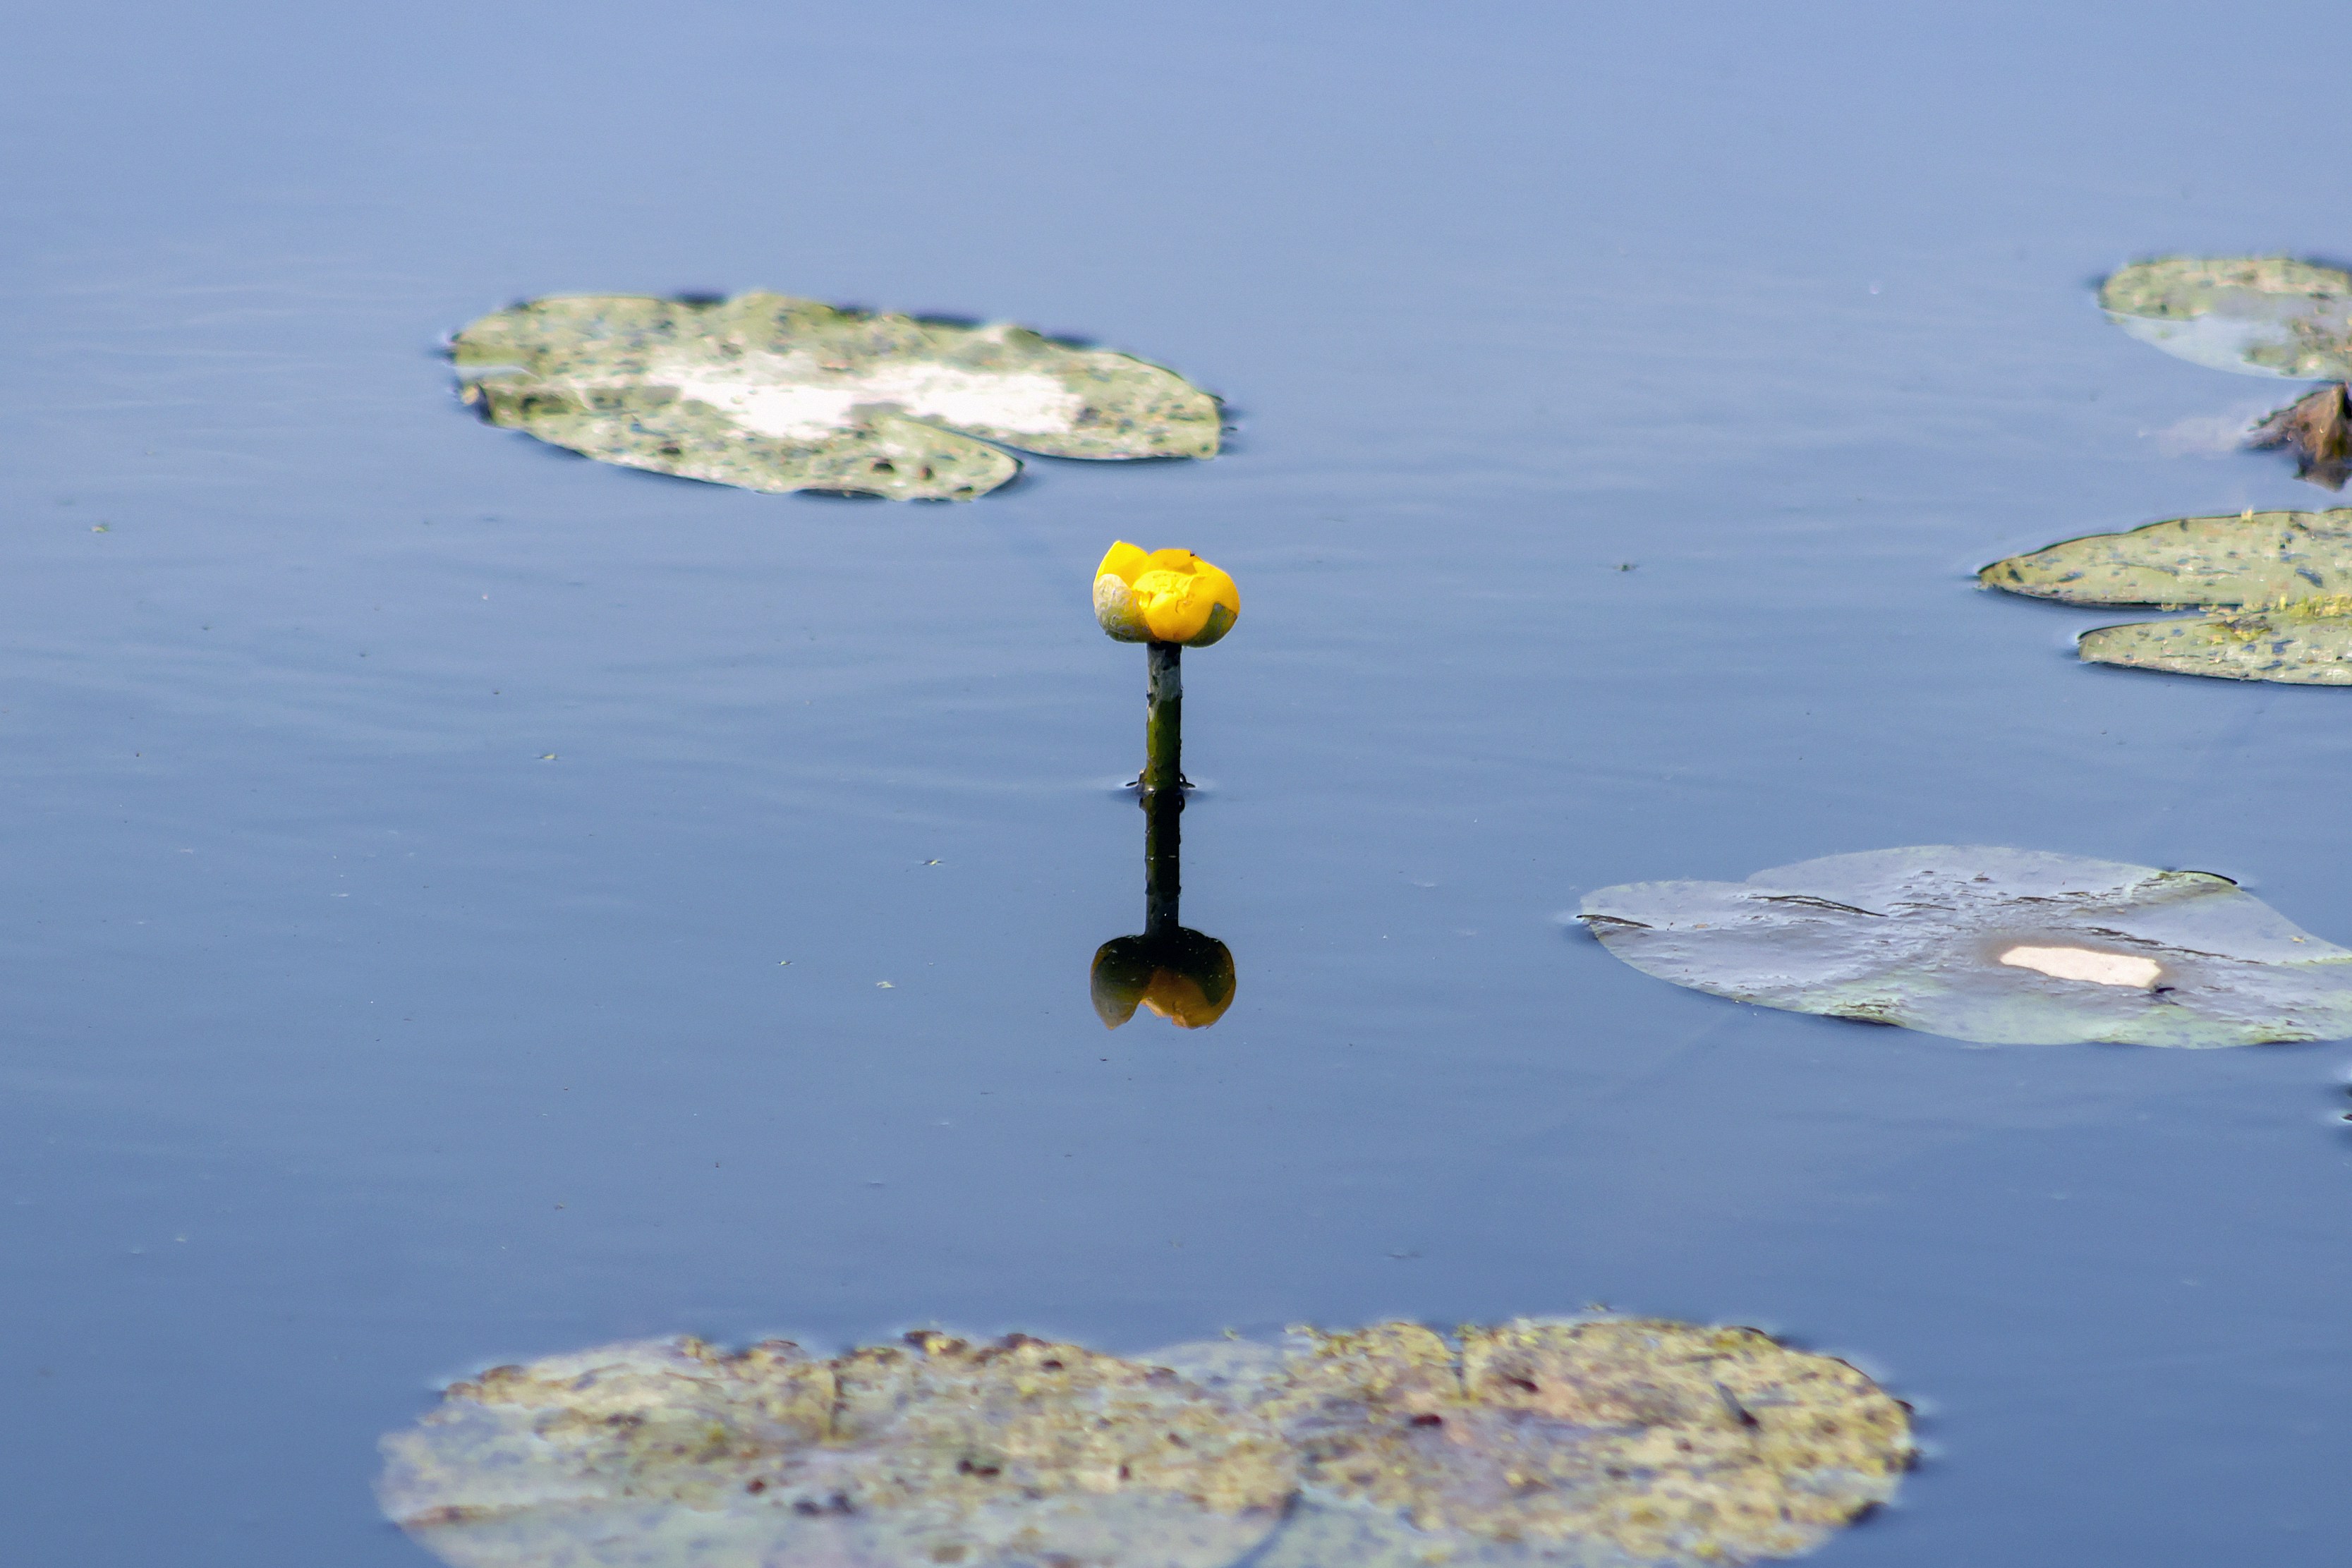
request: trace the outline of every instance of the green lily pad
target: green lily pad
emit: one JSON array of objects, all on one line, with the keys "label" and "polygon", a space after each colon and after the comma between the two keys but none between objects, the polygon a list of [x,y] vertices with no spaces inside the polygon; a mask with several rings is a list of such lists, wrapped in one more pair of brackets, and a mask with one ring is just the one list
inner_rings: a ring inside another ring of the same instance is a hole
[{"label": "green lily pad", "polygon": [[1641,1320],[1549,1322],[1523,1320],[1491,1328],[1464,1327],[1457,1345],[1414,1323],[1390,1323],[1350,1333],[1320,1335],[1266,1403],[1300,1449],[1302,1502],[1252,1568],[1424,1568],[1428,1564],[1569,1564],[1575,1568],[1726,1565],[1809,1552],[1895,1490],[1914,1453],[1907,1410],[1847,1363],[1784,1347],[1759,1331]]},{"label": "green lily pad", "polygon": [[496,1371],[454,1387],[417,1427],[386,1438],[379,1499],[394,1522],[455,1568],[1029,1568],[1052,1562],[1085,1568],[1220,1568],[1254,1550],[1275,1527],[1296,1485],[1296,1458],[1265,1416],[1153,1366],[1021,1336],[982,1347],[925,1334],[910,1348],[876,1347],[819,1361],[782,1342],[722,1355],[696,1342],[621,1345]]},{"label": "green lily pad", "polygon": [[2352,508],[2315,512],[2270,511],[2168,520],[2122,532],[2091,535],[1993,563],[1979,573],[1982,584],[2016,593],[2079,605],[2238,607],[2352,592]]},{"label": "green lily pad", "polygon": [[378,1492],[388,1516],[454,1568],[1357,1568],[1550,1564],[1580,1568],[1711,1568],[1805,1551],[1894,1491],[1913,1451],[1906,1409],[1846,1363],[1782,1346],[1758,1332],[1643,1319],[1465,1327],[1455,1341],[1407,1322],[1331,1335],[1300,1329],[1276,1345],[1225,1338],[1128,1360],[1019,1336],[980,1348],[937,1334],[821,1361],[781,1342],[727,1355],[694,1341],[618,1345],[499,1370],[455,1385],[417,1426],[387,1437]]},{"label": "green lily pad", "polygon": [[2212,368],[2244,373],[2305,379],[2344,379],[2352,375],[2352,276],[2341,270],[2282,257],[2168,257],[2128,266],[2104,281],[2098,303],[2129,334],[2185,360]]},{"label": "green lily pad", "polygon": [[1007,324],[971,327],[851,311],[776,294],[751,293],[718,302],[622,296],[556,297],[495,312],[466,327],[453,345],[466,400],[491,421],[604,461],[764,491],[827,490],[907,499],[971,499],[1009,481],[1020,464],[991,442],[1053,456],[1096,459],[1214,456],[1222,430],[1219,402],[1170,371],[1111,350],[1076,348]]},{"label": "green lily pad", "polygon": [[2276,511],[2168,520],[2126,532],[2088,536],[1991,564],[1979,574],[1981,583],[2012,592],[2081,605],[2210,606],[2236,612],[2104,627],[2083,634],[2077,649],[2085,661],[2182,674],[2288,684],[2352,685],[2352,509],[2317,512]]},{"label": "green lily pad", "polygon": [[2104,627],[2084,633],[2077,643],[2083,659],[2114,665],[2203,676],[2285,684],[2352,685],[2352,596],[2335,595],[2260,609]]},{"label": "green lily pad", "polygon": [[1697,990],[1771,1007],[1895,1025],[1965,1040],[2008,1044],[2108,1042],[2196,1048],[2352,1037],[2352,953],[2306,934],[2225,878],[2051,853],[1993,847],[1920,847],[1839,855],[1759,873],[1743,883],[1663,882],[1607,887],[1585,898],[1580,918],[1612,954],[1643,972]]}]

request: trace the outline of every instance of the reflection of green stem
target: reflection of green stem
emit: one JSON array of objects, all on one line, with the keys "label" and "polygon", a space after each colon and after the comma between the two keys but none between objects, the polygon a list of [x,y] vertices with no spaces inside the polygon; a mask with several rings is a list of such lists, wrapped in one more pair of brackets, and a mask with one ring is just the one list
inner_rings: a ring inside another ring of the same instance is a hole
[{"label": "reflection of green stem", "polygon": [[1179,789],[1155,795],[1147,793],[1141,801],[1147,815],[1146,843],[1146,938],[1158,941],[1173,935],[1178,928],[1181,873],[1181,816],[1183,806],[1182,791]]},{"label": "reflection of green stem", "polygon": [[1147,814],[1147,936],[1161,936],[1177,930],[1180,885],[1181,814],[1185,801],[1181,765],[1181,643],[1155,641],[1148,644],[1149,670],[1146,765],[1140,779],[1142,805]]}]

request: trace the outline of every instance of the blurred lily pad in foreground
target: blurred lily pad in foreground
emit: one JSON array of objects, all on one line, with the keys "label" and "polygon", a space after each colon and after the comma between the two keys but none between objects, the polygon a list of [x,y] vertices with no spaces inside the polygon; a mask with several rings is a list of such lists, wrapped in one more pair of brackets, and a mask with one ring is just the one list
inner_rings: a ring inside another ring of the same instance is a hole
[{"label": "blurred lily pad in foreground", "polygon": [[1803,1552],[1894,1491],[1913,1454],[1907,1410],[1845,1362],[1788,1348],[1756,1332],[1635,1319],[1465,1328],[1456,1341],[1406,1322],[1330,1335],[1300,1330],[1280,1344],[1218,1340],[1130,1360],[1020,1336],[977,1347],[936,1334],[821,1361],[779,1342],[725,1355],[696,1342],[619,1345],[500,1370],[454,1386],[417,1427],[388,1437],[379,1494],[390,1517],[456,1568],[1421,1568],[1429,1563],[1565,1563],[1588,1568],[1733,1563]]},{"label": "blurred lily pad in foreground", "polygon": [[1623,884],[1590,894],[1579,916],[1612,954],[1646,973],[1692,988],[1765,1006],[1895,1025],[1963,1040],[2008,1044],[2106,1042],[2196,1048],[2352,1037],[2352,953],[2306,934],[2224,877],[2009,848],[1935,846],[1838,855],[1758,873],[1743,883],[1686,881]]},{"label": "blurred lily pad in foreground", "polygon": [[387,1438],[379,1497],[394,1521],[456,1568],[779,1568],[785,1564],[1138,1564],[1151,1568],[1216,1568],[1251,1552],[1275,1527],[1296,1486],[1297,1462],[1268,1420],[1225,1398],[1149,1365],[1022,1337],[979,1348],[935,1335],[908,1346],[868,1348],[823,1361],[780,1342],[722,1355],[696,1342],[620,1345],[495,1371],[454,1387],[416,1428]]},{"label": "blurred lily pad in foreground", "polygon": [[2220,370],[2290,378],[2342,380],[2352,375],[2352,274],[2286,257],[2168,257],[2127,266],[2104,281],[2098,301],[2112,320],[2133,336],[2184,360]]},{"label": "blurred lily pad in foreground", "polygon": [[970,326],[845,310],[779,294],[750,293],[719,302],[623,296],[554,297],[490,314],[462,329],[452,345],[466,399],[491,422],[607,462],[764,491],[820,490],[907,499],[971,499],[1008,482],[1021,465],[992,442],[1047,455],[1097,459],[1214,456],[1223,426],[1219,402],[1173,372],[1117,351],[1074,347],[1013,325]]},{"label": "blurred lily pad in foreground", "polygon": [[1252,1568],[1422,1568],[1433,1563],[1604,1565],[1733,1563],[1801,1554],[1893,1494],[1914,1453],[1907,1409],[1847,1363],[1788,1348],[1757,1331],[1633,1319],[1566,1323],[1520,1321],[1492,1328],[1464,1327],[1455,1344],[1411,1322],[1318,1336],[1266,1402],[1300,1450],[1305,1489],[1299,1509]]},{"label": "blurred lily pad in foreground", "polygon": [[2317,512],[2276,511],[2171,520],[2125,532],[2088,536],[1994,563],[1979,572],[1980,582],[2008,591],[2079,605],[2210,607],[2215,614],[2097,629],[2083,635],[2077,647],[2089,661],[2185,674],[2292,684],[2352,685],[2352,509]]}]

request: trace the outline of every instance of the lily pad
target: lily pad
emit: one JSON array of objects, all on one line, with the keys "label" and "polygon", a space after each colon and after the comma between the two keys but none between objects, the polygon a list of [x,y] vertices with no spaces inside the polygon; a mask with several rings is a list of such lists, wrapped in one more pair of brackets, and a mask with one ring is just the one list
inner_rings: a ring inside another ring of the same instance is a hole
[{"label": "lily pad", "polygon": [[1072,1346],[1015,1336],[991,1346],[920,1334],[911,1348],[877,1347],[819,1361],[782,1342],[723,1355],[697,1342],[621,1345],[496,1371],[454,1387],[416,1428],[387,1437],[379,1495],[387,1514],[443,1560],[460,1568],[772,1568],[792,1563],[857,1568],[1067,1564],[1076,1568],[1217,1568],[1251,1552],[1276,1525],[1296,1485],[1296,1459],[1265,1417],[1164,1371]]},{"label": "lily pad", "polygon": [[2168,257],[2128,266],[2104,281],[2098,301],[2111,319],[2132,335],[2185,361],[2242,373],[2304,379],[2344,379],[2352,375],[2352,276],[2341,270],[2283,257]]},{"label": "lily pad", "polygon": [[1699,990],[1766,1006],[1883,1023],[1980,1043],[2108,1042],[2194,1048],[2352,1037],[2352,953],[2306,934],[2222,876],[1995,847],[1919,847],[1839,855],[1759,873],[1741,883],[1688,881],[1623,884],[1590,894],[1579,917],[1612,954],[1647,974]]},{"label": "lily pad", "polygon": [[1979,581],[2009,591],[2074,604],[2213,607],[2237,612],[2098,628],[2079,639],[2079,654],[2087,661],[2183,674],[2289,684],[2352,685],[2352,509],[2320,512],[2276,511],[2168,520],[2126,532],[2089,536],[1994,563],[1979,572]]},{"label": "lily pad", "polygon": [[1074,347],[1013,325],[959,326],[898,315],[854,312],[778,294],[751,293],[719,302],[622,296],[555,297],[494,312],[465,328],[453,345],[466,400],[492,422],[611,463],[765,491],[824,490],[908,499],[971,499],[1009,481],[1020,463],[991,442],[1053,456],[1097,459],[1214,456],[1223,418],[1216,400],[1167,370],[1115,351]]},{"label": "lily pad", "polygon": [[2012,592],[2084,606],[2241,607],[2352,592],[2352,508],[2324,511],[2270,511],[2174,519],[2123,532],[2087,536],[1993,563],[1979,571],[1981,583]]},{"label": "lily pad", "polygon": [[1455,1342],[1408,1322],[1332,1335],[1299,1329],[1275,1345],[1228,1337],[1126,1360],[1020,1336],[979,1348],[936,1334],[821,1361],[781,1342],[727,1355],[694,1341],[618,1345],[496,1371],[454,1387],[416,1427],[386,1438],[379,1496],[392,1519],[455,1568],[1413,1568],[1544,1563],[1586,1568],[1712,1568],[1804,1551],[1893,1492],[1913,1453],[1906,1409],[1846,1363],[1784,1347],[1758,1332],[1643,1319],[1465,1327]]},{"label": "lily pad", "polygon": [[1390,1323],[1354,1333],[1318,1336],[1267,1404],[1301,1451],[1303,1503],[1253,1568],[1423,1568],[1426,1564],[1573,1564],[1580,1568],[1735,1563],[1805,1552],[1894,1492],[1914,1453],[1907,1410],[1847,1363],[1788,1348],[1756,1331],[1643,1320],[1523,1322],[1461,1330],[1458,1347],[1418,1324]]},{"label": "lily pad", "polygon": [[2120,666],[2203,676],[2299,685],[2352,685],[2352,596],[2334,595],[2242,612],[2118,625],[2088,631],[2078,641],[2078,652],[2084,660]]}]

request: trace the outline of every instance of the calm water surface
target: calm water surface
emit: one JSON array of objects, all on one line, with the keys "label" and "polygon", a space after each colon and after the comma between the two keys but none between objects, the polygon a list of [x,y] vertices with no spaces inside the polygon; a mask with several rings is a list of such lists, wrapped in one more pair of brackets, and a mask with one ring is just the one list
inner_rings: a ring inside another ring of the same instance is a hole
[{"label": "calm water surface", "polygon": [[[2320,501],[2273,458],[2179,455],[2168,430],[2284,399],[2134,344],[2091,308],[2089,279],[2158,250],[2352,252],[2329,141],[2342,82],[2328,9],[2011,5],[1915,19],[1878,7],[1565,7],[619,6],[22,6],[0,61],[0,331],[9,364],[0,634],[7,1042],[0,1056],[0,1484],[12,1563],[98,1568],[422,1568],[369,1500],[376,1441],[466,1370],[630,1335],[787,1333],[825,1349],[925,1324],[1056,1333],[1130,1350],[1233,1327],[1616,1309],[1759,1324],[1858,1360],[1925,1410],[1933,1455],[1896,1508],[1828,1548],[1835,1564],[2340,1563],[2352,1197],[2345,1050],[1991,1049],[1732,1005],[1650,981],[1555,921],[1587,888],[1910,843],[1990,841],[2226,873],[2320,935],[2352,939],[2352,856],[2337,808],[2352,759],[2352,696],[2078,668],[2068,639],[2100,618],[1976,592],[1969,572],[2000,554],[2163,517]],[[763,497],[614,471],[474,424],[453,405],[439,336],[519,296],[751,287],[1025,321],[1160,358],[1231,399],[1241,433],[1213,465],[1033,464],[1015,489],[956,508]],[[1139,652],[1106,643],[1087,612],[1090,568],[1111,538],[1190,545],[1235,571],[1248,605],[1236,634],[1191,661],[1185,919],[1232,946],[1240,997],[1215,1030],[1101,1029],[1086,995],[1095,946],[1140,925]]]}]

